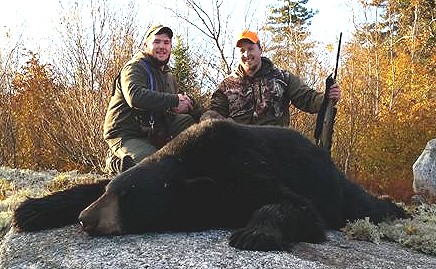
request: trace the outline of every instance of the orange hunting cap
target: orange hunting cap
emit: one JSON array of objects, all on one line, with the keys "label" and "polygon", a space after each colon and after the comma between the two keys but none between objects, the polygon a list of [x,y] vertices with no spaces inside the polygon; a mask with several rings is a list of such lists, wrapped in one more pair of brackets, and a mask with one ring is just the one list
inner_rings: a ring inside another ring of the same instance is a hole
[{"label": "orange hunting cap", "polygon": [[254,44],[259,43],[259,39],[258,35],[254,32],[247,29],[243,31],[238,35],[236,46],[236,47],[240,47],[241,45],[241,41],[244,40],[248,40],[252,42]]}]

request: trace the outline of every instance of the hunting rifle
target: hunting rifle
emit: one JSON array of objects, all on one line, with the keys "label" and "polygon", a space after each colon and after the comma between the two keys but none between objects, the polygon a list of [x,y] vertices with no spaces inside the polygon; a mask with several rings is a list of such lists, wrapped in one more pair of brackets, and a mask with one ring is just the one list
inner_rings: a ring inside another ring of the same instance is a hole
[{"label": "hunting rifle", "polygon": [[332,137],[333,133],[333,127],[337,110],[336,104],[329,98],[330,87],[337,82],[336,81],[340,52],[342,33],[340,33],[337,53],[336,62],[334,73],[329,75],[326,80],[325,85],[325,92],[323,101],[320,109],[317,116],[316,125],[314,135],[315,141],[318,146],[323,148],[331,154]]}]

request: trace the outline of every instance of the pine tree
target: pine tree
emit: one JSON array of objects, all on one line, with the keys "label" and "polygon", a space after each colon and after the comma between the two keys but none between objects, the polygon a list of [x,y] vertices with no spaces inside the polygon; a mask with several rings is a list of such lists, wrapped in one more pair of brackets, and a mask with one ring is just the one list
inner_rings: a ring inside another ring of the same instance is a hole
[{"label": "pine tree", "polygon": [[313,57],[312,50],[315,44],[307,40],[310,34],[307,27],[310,25],[310,20],[317,13],[311,9],[307,8],[303,5],[307,4],[308,0],[300,0],[296,1],[284,0],[279,0],[278,7],[274,6],[269,7],[271,15],[268,18],[267,26],[264,29],[272,34],[272,45],[270,49],[272,53],[271,59],[279,66],[283,68],[291,71],[297,75],[304,77],[307,70],[304,65]]},{"label": "pine tree", "polygon": [[199,84],[196,80],[196,76],[194,66],[190,57],[189,51],[189,47],[184,44],[182,39],[177,35],[175,45],[172,52],[174,62],[172,72],[175,76],[179,85],[179,91],[193,96],[199,94]]},{"label": "pine tree", "polygon": [[184,44],[182,39],[178,35],[176,38],[176,43],[172,51],[172,57],[174,61],[172,72],[176,78],[178,83],[180,93],[184,93],[190,96],[194,100],[195,104],[195,108],[198,113],[200,113],[203,107],[206,107],[206,103],[208,100],[208,95],[201,93],[200,85],[198,81],[194,63],[190,55],[189,47]]},{"label": "pine tree", "polygon": [[[272,35],[272,41],[270,46],[264,50],[269,56],[275,65],[298,76],[309,85],[313,86],[320,83],[318,78],[321,71],[318,69],[322,66],[316,58],[313,50],[315,43],[308,40],[310,33],[308,29],[311,18],[317,13],[311,9],[307,8],[303,5],[307,4],[308,0],[299,0],[295,1],[285,0],[279,0],[276,5],[269,8],[271,14],[268,18],[267,26],[263,28]],[[315,118],[311,115],[304,113],[292,106],[290,106],[291,112],[290,125],[308,137],[312,137],[314,128]],[[317,77],[318,81],[313,80]]]}]

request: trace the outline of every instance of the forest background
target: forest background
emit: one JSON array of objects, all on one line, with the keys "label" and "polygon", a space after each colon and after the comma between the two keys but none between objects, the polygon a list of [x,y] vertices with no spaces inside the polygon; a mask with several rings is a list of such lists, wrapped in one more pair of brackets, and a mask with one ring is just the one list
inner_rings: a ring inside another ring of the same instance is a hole
[{"label": "forest background", "polygon": [[[74,170],[102,173],[107,147],[102,138],[102,126],[113,80],[123,65],[143,45],[144,29],[137,21],[135,1],[131,2],[121,10],[105,0],[94,0],[81,4],[76,1],[64,3],[56,37],[59,45],[56,51],[32,51],[31,44],[24,45],[20,42],[0,48],[0,165],[34,170],[53,169],[63,171]],[[429,140],[436,137],[436,94],[433,87],[436,76],[436,9],[434,0],[358,0],[349,2],[358,7],[359,16],[365,20],[354,23],[351,38],[343,40],[338,75],[343,97],[338,105],[333,142],[332,157],[340,169],[372,193],[389,195],[397,200],[409,202],[412,195],[412,166]],[[174,38],[171,65],[183,91],[188,92],[206,107],[210,95],[219,81],[237,65],[234,48],[234,28],[229,24],[231,16],[243,16],[235,12],[230,13],[224,7],[233,1],[211,0],[206,4],[199,0],[178,1],[178,8],[162,5],[179,23],[175,32],[182,33]],[[308,85],[323,91],[326,77],[333,71],[337,43],[324,44],[314,39],[308,27],[318,12],[307,7],[308,0],[277,0],[267,4],[266,22],[258,22],[254,30],[259,31],[265,53],[276,65],[302,77]],[[291,107],[291,125],[312,140],[316,116],[303,113]],[[247,27],[255,19],[248,7],[244,12]],[[318,52],[321,45],[325,52]]]}]

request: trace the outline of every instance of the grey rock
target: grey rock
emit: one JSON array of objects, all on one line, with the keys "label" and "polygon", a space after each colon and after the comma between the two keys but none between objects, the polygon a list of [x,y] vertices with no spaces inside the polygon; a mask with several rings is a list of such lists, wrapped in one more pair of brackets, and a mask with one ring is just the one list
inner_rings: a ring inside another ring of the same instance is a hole
[{"label": "grey rock", "polygon": [[77,224],[68,227],[32,233],[16,233],[11,229],[3,241],[0,254],[0,268],[72,268],[76,269],[93,268],[151,268],[155,269],[170,268],[196,268],[213,269],[232,268],[245,269],[272,268],[276,269],[285,268],[304,269],[319,268],[372,268],[394,269],[407,268],[436,268],[436,258],[403,247],[396,243],[383,241],[379,244],[364,241],[348,240],[342,232],[333,231],[328,233],[328,241],[321,244],[299,243],[289,252],[282,251],[264,252],[237,250],[228,246],[227,241],[230,231],[224,230],[211,230],[202,232],[184,233],[149,233],[138,235],[131,235],[93,238],[86,235]]},{"label": "grey rock", "polygon": [[425,198],[427,199],[434,200],[436,197],[436,139],[431,139],[427,144],[425,148],[413,165],[413,174],[414,178],[413,185],[413,189],[416,195],[415,199],[424,199],[419,196],[429,196]]}]

